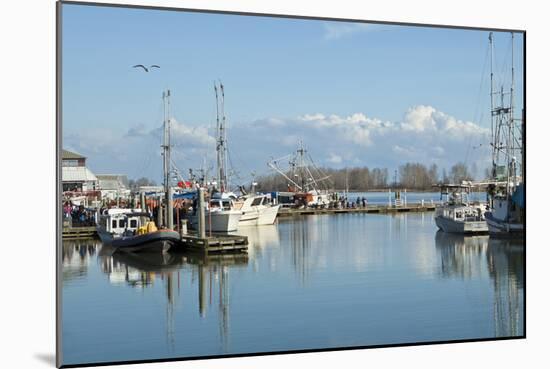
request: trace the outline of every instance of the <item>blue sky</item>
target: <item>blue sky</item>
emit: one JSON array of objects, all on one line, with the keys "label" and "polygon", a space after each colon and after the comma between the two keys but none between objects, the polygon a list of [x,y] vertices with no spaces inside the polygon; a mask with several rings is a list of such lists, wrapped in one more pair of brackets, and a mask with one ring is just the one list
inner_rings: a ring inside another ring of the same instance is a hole
[{"label": "blue sky", "polygon": [[[352,166],[387,167],[391,170],[405,161],[418,161],[448,168],[456,162],[467,160],[481,168],[488,164],[489,154],[486,145],[473,151],[472,146],[487,143],[489,126],[488,31],[480,31],[335,22],[69,5],[63,7],[63,145],[88,157],[90,168],[97,173],[126,173],[131,178],[146,176],[159,181],[161,177],[160,136],[159,128],[162,122],[162,90],[171,88],[174,123],[174,157],[179,168],[184,172],[214,158],[213,131],[215,116],[214,81],[221,78],[226,88],[226,106],[232,162],[243,178],[251,171],[268,173],[266,161],[292,151],[301,138],[319,165],[337,167]],[[498,81],[508,77],[510,42],[509,33],[495,33],[495,71]],[[522,35],[516,35],[515,50],[517,109],[521,108],[523,74]],[[161,68],[148,73],[130,67],[135,64],[159,64]]]}]

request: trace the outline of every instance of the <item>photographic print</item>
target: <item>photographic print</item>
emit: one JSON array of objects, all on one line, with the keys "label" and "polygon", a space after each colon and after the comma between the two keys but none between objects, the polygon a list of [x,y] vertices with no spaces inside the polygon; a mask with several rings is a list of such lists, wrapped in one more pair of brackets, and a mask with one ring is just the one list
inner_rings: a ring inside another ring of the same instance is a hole
[{"label": "photographic print", "polygon": [[525,32],[520,30],[469,28],[176,9],[58,2],[58,168],[59,177],[58,312],[58,365],[63,367],[436,343],[525,338]]}]

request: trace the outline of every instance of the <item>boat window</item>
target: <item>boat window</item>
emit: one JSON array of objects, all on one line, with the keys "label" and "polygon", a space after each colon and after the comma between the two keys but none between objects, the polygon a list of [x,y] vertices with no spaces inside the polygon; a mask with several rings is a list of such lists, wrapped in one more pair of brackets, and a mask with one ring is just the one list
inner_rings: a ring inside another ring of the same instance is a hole
[{"label": "boat window", "polygon": [[117,222],[116,220],[112,220],[112,224],[111,227],[112,229],[117,228]]},{"label": "boat window", "polygon": [[252,201],[251,206],[257,206],[261,204],[262,203],[262,199],[263,199],[261,196],[260,198],[256,198]]},{"label": "boat window", "polygon": [[124,228],[126,223],[125,220],[126,219],[120,219],[119,222],[119,226],[120,228]]},{"label": "boat window", "polygon": [[130,228],[137,228],[137,219],[131,219],[130,222]]}]

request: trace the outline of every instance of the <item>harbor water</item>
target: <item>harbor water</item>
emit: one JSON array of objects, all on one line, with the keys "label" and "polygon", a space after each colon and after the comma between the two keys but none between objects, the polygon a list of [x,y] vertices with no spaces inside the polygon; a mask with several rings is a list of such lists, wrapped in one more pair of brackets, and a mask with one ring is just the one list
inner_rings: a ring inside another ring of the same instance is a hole
[{"label": "harbor water", "polygon": [[484,236],[463,237],[437,232],[432,213],[368,214],[318,215],[282,218],[273,226],[241,228],[238,233],[249,237],[249,254],[210,256],[183,253],[153,254],[114,254],[98,241],[64,241],[62,249],[62,338],[63,364],[91,363],[312,349],[519,336],[524,335],[524,246],[521,240],[497,240]]}]

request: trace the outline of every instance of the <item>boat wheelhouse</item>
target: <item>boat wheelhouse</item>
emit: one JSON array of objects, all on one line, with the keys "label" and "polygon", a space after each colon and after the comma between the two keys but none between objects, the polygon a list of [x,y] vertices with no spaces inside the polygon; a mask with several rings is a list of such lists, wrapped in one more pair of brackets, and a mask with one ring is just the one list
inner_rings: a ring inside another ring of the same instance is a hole
[{"label": "boat wheelhouse", "polygon": [[471,234],[487,233],[488,229],[484,214],[486,210],[486,205],[481,203],[471,203],[469,197],[471,186],[466,184],[456,185],[458,184],[446,184],[444,185],[439,185],[444,202],[436,207],[435,220],[437,227],[441,230],[448,233]]}]

